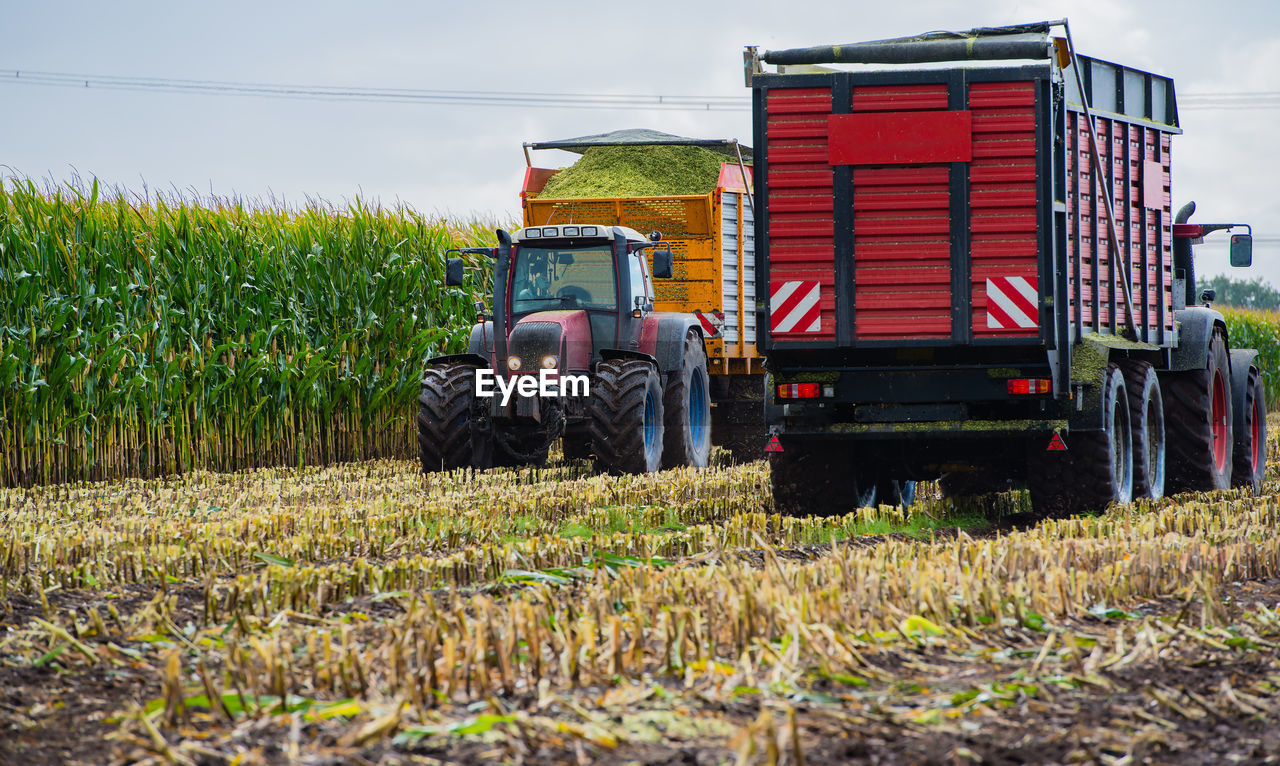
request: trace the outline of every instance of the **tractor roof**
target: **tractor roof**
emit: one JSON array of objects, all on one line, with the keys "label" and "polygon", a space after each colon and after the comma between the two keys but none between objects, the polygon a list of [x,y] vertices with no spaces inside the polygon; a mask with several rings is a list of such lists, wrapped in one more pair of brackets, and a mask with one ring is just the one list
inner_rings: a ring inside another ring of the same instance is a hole
[{"label": "tractor roof", "polygon": [[532,243],[547,239],[612,239],[615,233],[620,233],[630,242],[648,242],[647,238],[637,231],[628,227],[586,223],[579,224],[563,224],[556,226],[525,227],[514,232],[513,240],[518,243]]}]

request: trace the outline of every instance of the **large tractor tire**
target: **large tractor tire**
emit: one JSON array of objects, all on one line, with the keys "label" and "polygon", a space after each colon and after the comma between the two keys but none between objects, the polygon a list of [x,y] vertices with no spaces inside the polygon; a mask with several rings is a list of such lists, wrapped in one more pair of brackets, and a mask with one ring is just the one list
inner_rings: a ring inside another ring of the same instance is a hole
[{"label": "large tractor tire", "polygon": [[620,359],[601,362],[598,366],[589,406],[591,441],[598,468],[611,473],[644,473],[660,470],[663,449],[663,394],[658,372],[650,362],[638,360]]},{"label": "large tractor tire", "polygon": [[769,453],[773,506],[774,512],[790,516],[834,516],[847,514],[860,507],[873,506],[876,500],[876,489],[874,483],[858,481],[852,449],[844,445],[785,438],[779,440],[783,451]]},{"label": "large tractor tire", "polygon": [[712,432],[714,445],[727,449],[735,462],[746,462],[760,460],[766,457],[764,450],[768,436],[764,413],[764,376],[760,374],[750,375],[736,374],[728,376],[717,376],[718,381],[722,382],[722,391],[716,395],[715,405],[712,409]]},{"label": "large tractor tire", "polygon": [[1133,497],[1158,499],[1164,496],[1166,461],[1165,423],[1162,394],[1155,368],[1149,363],[1136,360],[1124,360],[1118,364],[1124,374],[1131,423],[1133,456]]},{"label": "large tractor tire", "polygon": [[670,373],[663,397],[664,431],[662,466],[666,468],[684,466],[707,467],[711,447],[711,425],[710,384],[708,376],[706,355],[701,339],[691,334],[685,337],[681,368]]},{"label": "large tractor tire", "polygon": [[1162,377],[1164,391],[1168,448],[1167,485],[1169,492],[1218,490],[1228,488],[1231,481],[1233,461],[1232,426],[1232,401],[1228,358],[1225,336],[1217,330],[1211,339],[1204,369],[1169,373]]},{"label": "large tractor tire", "polygon": [[1067,451],[1032,451],[1028,466],[1028,486],[1033,510],[1040,516],[1061,516],[1102,509],[1111,503],[1126,503],[1132,500],[1133,478],[1132,429],[1124,378],[1116,364],[1109,364],[1102,381],[1103,429],[1098,431],[1078,431],[1067,436]]},{"label": "large tractor tire", "polygon": [[474,399],[474,379],[476,366],[452,364],[427,369],[423,375],[417,419],[419,454],[424,473],[450,470],[473,465],[472,428],[472,406]]},{"label": "large tractor tire", "polygon": [[1237,386],[1233,385],[1233,404],[1235,409],[1232,484],[1249,488],[1256,495],[1261,493],[1266,467],[1267,412],[1265,391],[1260,370],[1255,366],[1249,365],[1246,371],[1239,371],[1243,379],[1238,393],[1234,390]]}]

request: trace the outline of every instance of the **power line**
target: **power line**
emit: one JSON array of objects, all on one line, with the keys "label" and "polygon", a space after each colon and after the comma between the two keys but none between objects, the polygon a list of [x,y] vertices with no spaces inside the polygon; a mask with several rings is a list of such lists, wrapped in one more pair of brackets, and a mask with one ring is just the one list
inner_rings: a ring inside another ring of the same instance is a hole
[{"label": "power line", "polygon": [[484,106],[669,110],[736,111],[749,109],[750,99],[746,97],[621,94],[581,94],[565,93],[347,87],[256,83],[147,77],[128,77],[9,69],[0,71],[0,83],[45,86],[226,95],[245,95],[272,98],[289,98],[315,100],[439,104],[466,104]]},{"label": "power line", "polygon": [[[692,111],[748,111],[752,100],[746,96],[611,94],[594,94],[516,91],[491,91],[327,86],[150,77],[136,77],[11,69],[0,69],[0,83],[36,86],[91,88],[140,92],[153,91],[160,92],[312,100],[515,107]],[[1179,94],[1178,101],[1181,110],[1241,110],[1280,109],[1280,91],[1192,92]]]}]

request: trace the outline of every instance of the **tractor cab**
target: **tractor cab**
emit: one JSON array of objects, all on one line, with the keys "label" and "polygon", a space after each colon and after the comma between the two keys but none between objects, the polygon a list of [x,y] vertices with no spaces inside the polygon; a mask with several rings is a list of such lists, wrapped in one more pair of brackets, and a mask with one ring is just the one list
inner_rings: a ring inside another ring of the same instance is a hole
[{"label": "tractor cab", "polygon": [[[635,348],[638,343],[642,317],[653,308],[654,289],[644,251],[656,245],[631,228],[591,225],[526,227],[513,233],[509,270],[509,335],[521,335],[522,325],[552,323],[562,325],[565,344],[565,369],[580,370],[599,359],[603,350]],[[667,261],[669,274],[669,250],[656,257]]]}]

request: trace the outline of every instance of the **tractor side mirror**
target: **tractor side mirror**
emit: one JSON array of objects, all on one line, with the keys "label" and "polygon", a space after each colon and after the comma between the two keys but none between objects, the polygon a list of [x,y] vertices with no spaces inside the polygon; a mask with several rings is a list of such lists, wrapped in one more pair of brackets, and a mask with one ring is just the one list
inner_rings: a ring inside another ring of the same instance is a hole
[{"label": "tractor side mirror", "polygon": [[672,277],[673,273],[673,256],[670,249],[653,251],[652,257],[653,277],[657,279],[668,279]]},{"label": "tractor side mirror", "polygon": [[462,286],[464,279],[464,261],[460,258],[448,258],[446,264],[445,285],[451,287]]},{"label": "tractor side mirror", "polygon": [[1251,234],[1233,234],[1230,241],[1229,258],[1231,267],[1247,267],[1252,265],[1252,241]]}]

